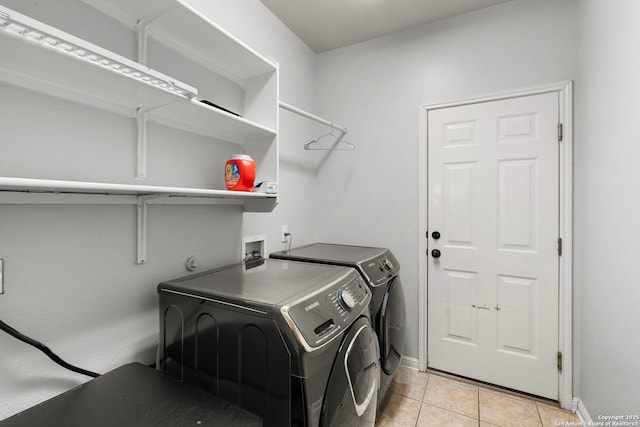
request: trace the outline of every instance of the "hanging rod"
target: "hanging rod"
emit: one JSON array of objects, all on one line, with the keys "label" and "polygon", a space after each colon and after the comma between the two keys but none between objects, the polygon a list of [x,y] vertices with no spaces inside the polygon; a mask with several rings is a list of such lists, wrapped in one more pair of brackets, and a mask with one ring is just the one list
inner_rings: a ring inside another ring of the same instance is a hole
[{"label": "hanging rod", "polygon": [[[348,132],[347,128],[336,124],[332,122],[298,108],[289,104],[279,101],[279,107],[307,118],[330,127],[332,130],[336,130],[340,132],[334,144],[335,147],[327,150],[334,150],[339,143],[347,144],[347,150],[354,150],[356,147],[352,144],[344,139],[344,138]],[[309,143],[304,145],[304,150],[317,150],[317,148],[311,148],[312,145],[328,135],[323,135],[323,136],[315,139]]]},{"label": "hanging rod", "polygon": [[341,132],[345,134],[349,131],[347,128],[340,126],[334,123],[305,111],[289,104],[279,101],[279,106],[282,108],[294,113],[310,119],[330,127]]}]

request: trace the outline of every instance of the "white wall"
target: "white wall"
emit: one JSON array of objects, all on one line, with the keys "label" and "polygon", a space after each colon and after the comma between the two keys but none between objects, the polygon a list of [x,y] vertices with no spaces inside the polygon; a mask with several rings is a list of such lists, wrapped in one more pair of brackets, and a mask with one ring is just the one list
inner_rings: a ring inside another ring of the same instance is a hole
[{"label": "white wall", "polygon": [[[261,53],[280,62],[281,100],[320,114],[351,129],[348,138],[359,147],[355,152],[304,152],[301,146],[325,130],[285,111],[280,111],[280,173],[281,201],[272,214],[240,214],[237,208],[209,206],[151,206],[148,265],[135,265],[135,209],[131,206],[0,205],[0,257],[6,261],[6,294],[0,297],[0,319],[48,344],[70,362],[101,372],[132,360],[152,361],[157,331],[155,286],[161,280],[186,274],[183,264],[188,255],[198,255],[204,269],[236,261],[242,235],[267,233],[269,250],[280,250],[279,225],[288,225],[296,245],[318,240],[388,246],[400,259],[408,307],[408,356],[417,357],[418,221],[418,129],[420,104],[562,80],[577,79],[575,244],[575,395],[581,397],[593,416],[638,413],[639,372],[636,354],[640,353],[637,315],[640,299],[638,251],[634,238],[640,234],[637,184],[640,178],[633,162],[640,154],[632,128],[638,107],[638,6],[634,0],[519,0],[316,56],[256,0],[223,1],[193,0],[189,1]],[[38,139],[42,149],[33,152],[34,169],[46,173],[67,173],[60,165],[72,156],[52,149],[70,139],[87,142],[93,151],[111,142],[111,151],[100,153],[117,168],[133,169],[123,141],[134,131],[133,124],[121,118],[0,85],[0,114],[3,154],[19,152],[20,138]],[[0,420],[88,379],[59,368],[37,351],[0,333]],[[130,36],[108,42],[132,51],[134,44]],[[208,150],[197,138],[191,141],[199,154]],[[24,135],[16,120],[35,124]],[[108,21],[99,31],[112,35]],[[0,4],[21,4],[16,0],[0,0]],[[52,22],[64,17],[48,15]],[[1,169],[14,167],[5,161]]]},{"label": "white wall", "polygon": [[418,214],[418,178],[419,108],[421,104],[469,97],[473,95],[573,79],[577,77],[578,31],[578,1],[536,1],[516,0],[493,7],[397,33],[393,35],[318,55],[318,100],[323,114],[350,129],[348,138],[359,147],[353,152],[332,152],[329,160],[319,172],[317,197],[320,202],[318,220],[324,240],[352,242],[389,247],[399,258],[407,305],[407,356],[418,358],[418,269],[420,230]]},{"label": "white wall", "polygon": [[[293,246],[314,242],[319,232],[313,222],[316,200],[316,170],[321,159],[318,154],[303,150],[303,145],[315,137],[317,133],[325,130],[308,120],[281,109],[280,114],[280,151],[279,204],[273,214],[254,213],[244,214],[243,236],[267,233],[267,253],[285,249],[287,245],[280,241],[281,226],[286,224],[293,238]],[[256,50],[280,63],[280,100],[311,112],[315,112],[315,54],[257,0],[234,1],[233,7],[228,7],[228,2],[223,0],[189,0],[192,5],[210,16],[223,27]]]},{"label": "white wall", "polygon": [[580,7],[581,52],[578,97],[577,174],[577,213],[582,217],[575,233],[581,236],[578,286],[581,292],[581,312],[579,351],[581,359],[580,370],[575,373],[580,379],[580,396],[594,421],[600,421],[598,415],[640,415],[640,335],[639,331],[640,295],[640,250],[638,244],[640,233],[640,170],[637,165],[640,154],[636,125],[640,111],[640,28],[637,21],[640,16],[640,3],[634,0],[607,1],[603,0],[581,0]]},{"label": "white wall", "polygon": [[[272,214],[242,214],[239,207],[209,206],[150,206],[149,213],[148,263],[136,266],[136,211],[133,205],[0,205],[0,258],[5,259],[5,294],[0,296],[0,319],[48,345],[65,360],[84,368],[102,373],[130,361],[154,362],[158,331],[156,286],[160,281],[189,274],[183,265],[190,255],[198,256],[202,270],[239,261],[242,235],[267,233],[271,250],[280,249],[279,224],[287,224],[298,242],[313,241],[315,230],[306,224],[313,211],[310,192],[315,166],[302,152],[302,144],[312,137],[310,123],[283,114],[281,118],[281,202]],[[0,84],[0,126],[2,130],[0,164],[1,174],[105,181],[131,175],[135,172],[135,125],[133,120]],[[192,0],[194,5],[255,49],[280,63],[282,99],[305,108],[313,109],[314,54],[257,0],[221,1]],[[0,332],[0,420],[89,379],[57,366],[38,351]],[[152,125],[150,129],[150,183],[176,185],[166,180],[184,180],[185,185],[205,186],[222,180],[222,166],[228,154],[222,156],[206,138]],[[88,26],[79,18],[86,8],[76,0],[61,0],[54,2],[27,2],[4,0],[0,2],[80,36],[91,36],[93,41],[131,58],[136,38],[110,19],[99,19]],[[191,165],[199,172],[182,176],[173,175],[171,160]],[[175,153],[176,139],[187,149]],[[65,13],[69,7],[75,11],[70,18]],[[235,150],[225,146],[222,151]]]}]

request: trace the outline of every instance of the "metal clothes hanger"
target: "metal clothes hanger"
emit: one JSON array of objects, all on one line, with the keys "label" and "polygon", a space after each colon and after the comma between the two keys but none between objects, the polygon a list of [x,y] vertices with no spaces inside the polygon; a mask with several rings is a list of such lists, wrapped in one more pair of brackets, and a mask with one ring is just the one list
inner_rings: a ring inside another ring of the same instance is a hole
[{"label": "metal clothes hanger", "polygon": [[[344,138],[348,132],[347,128],[341,126],[312,114],[293,106],[280,101],[278,105],[282,108],[330,127],[332,131],[319,137],[304,145],[304,150],[322,150],[326,151],[339,150],[355,150],[356,146],[344,139]],[[313,145],[326,138],[333,136],[335,139],[330,148],[319,148]],[[340,131],[339,135],[334,134],[335,131]]]},{"label": "metal clothes hanger", "polygon": [[[356,146],[344,139],[345,135],[346,137],[347,129],[342,130],[338,136],[333,133],[337,130],[333,126],[330,132],[319,137],[304,145],[304,150],[355,150]],[[335,141],[328,148],[316,147],[313,145],[318,143],[322,140],[329,137],[334,137]]]}]

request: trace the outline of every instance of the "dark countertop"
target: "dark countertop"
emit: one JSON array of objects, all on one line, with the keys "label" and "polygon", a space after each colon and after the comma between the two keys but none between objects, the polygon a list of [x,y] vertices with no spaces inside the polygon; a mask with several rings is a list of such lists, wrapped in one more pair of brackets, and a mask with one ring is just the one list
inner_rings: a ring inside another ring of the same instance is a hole
[{"label": "dark countertop", "polygon": [[0,427],[46,426],[83,427],[119,427],[206,426],[247,427],[262,426],[262,420],[257,416],[230,404],[194,386],[183,384],[154,369],[138,363],[132,363],[120,367],[84,384],[66,392],[0,422]]}]

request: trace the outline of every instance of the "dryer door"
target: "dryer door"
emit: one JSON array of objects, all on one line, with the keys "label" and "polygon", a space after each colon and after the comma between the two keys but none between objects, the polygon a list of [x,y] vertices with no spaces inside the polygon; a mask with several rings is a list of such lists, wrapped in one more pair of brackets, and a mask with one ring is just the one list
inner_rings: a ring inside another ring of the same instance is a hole
[{"label": "dryer door", "polygon": [[383,371],[388,375],[392,374],[398,369],[403,353],[405,341],[405,308],[404,295],[400,280],[397,276],[388,283],[379,314],[380,348],[382,356],[381,362]]},{"label": "dryer door", "polygon": [[367,317],[362,317],[349,328],[341,344],[336,358],[333,364],[325,393],[320,420],[320,426],[374,426],[376,414],[376,398],[379,385],[379,353],[377,337]]}]

